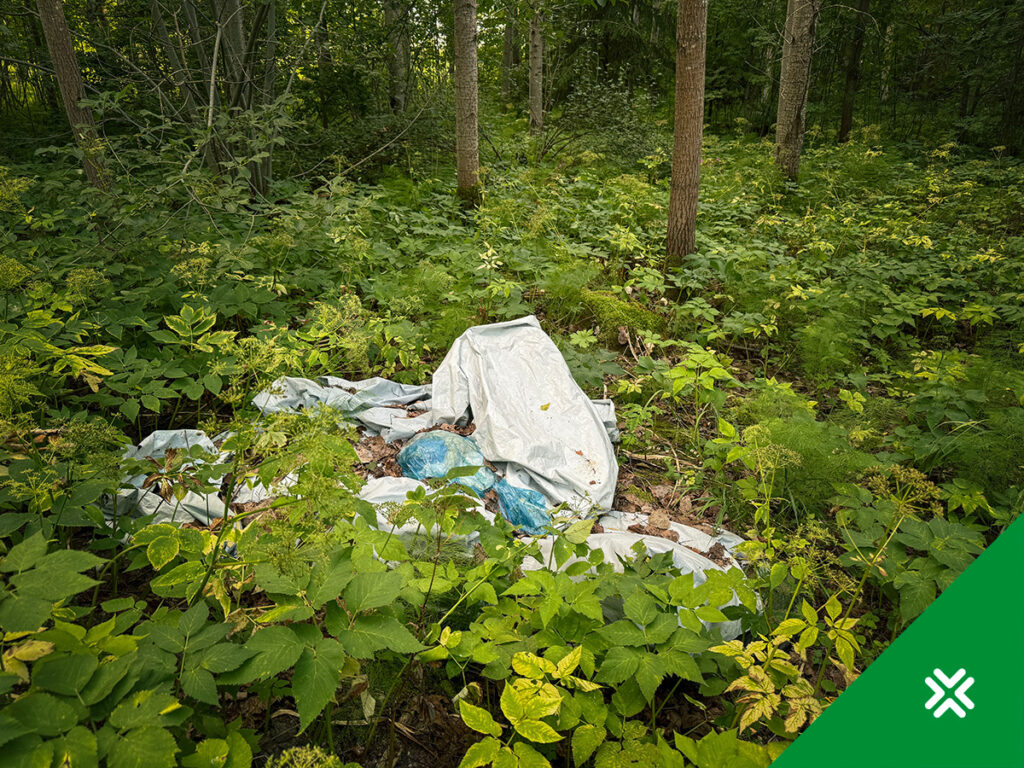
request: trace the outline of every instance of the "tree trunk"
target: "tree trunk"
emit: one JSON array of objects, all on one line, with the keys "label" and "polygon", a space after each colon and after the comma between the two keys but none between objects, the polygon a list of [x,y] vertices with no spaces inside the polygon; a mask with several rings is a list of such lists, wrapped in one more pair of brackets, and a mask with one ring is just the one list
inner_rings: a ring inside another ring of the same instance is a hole
[{"label": "tree trunk", "polygon": [[701,159],[701,148],[704,112],[706,33],[708,0],[679,0],[677,15],[674,128],[674,136],[668,219],[666,270],[679,267],[685,256],[695,251],[696,222]]},{"label": "tree trunk", "polygon": [[477,0],[454,0],[454,73],[456,124],[457,193],[468,206],[479,205],[481,194],[479,178],[478,92],[477,37]]},{"label": "tree trunk", "polygon": [[879,99],[882,104],[886,103],[889,99],[892,77],[892,72],[894,61],[894,26],[891,22],[886,28],[884,35],[881,75],[881,83]]},{"label": "tree trunk", "polygon": [[537,134],[543,131],[544,122],[543,105],[543,69],[544,57],[543,12],[539,0],[535,0],[536,4],[534,8],[530,23],[529,54],[529,125],[531,134]]},{"label": "tree trunk", "polygon": [[776,131],[775,161],[787,178],[795,181],[798,176],[800,157],[804,135],[807,102],[816,23],[820,7],[820,0],[788,0],[781,69]]},{"label": "tree trunk", "polygon": [[80,106],[80,102],[85,96],[84,86],[78,65],[73,43],[61,0],[36,0],[41,24],[68,119],[76,142],[83,153],[83,167],[90,184],[102,190],[109,189],[109,181],[103,161],[94,119],[90,109]]},{"label": "tree trunk", "polygon": [[503,93],[506,99],[511,100],[513,96],[514,84],[513,71],[518,62],[519,54],[516,29],[518,17],[518,7],[513,0],[506,5],[506,17],[503,38],[502,73],[502,83]]},{"label": "tree trunk", "polygon": [[861,60],[865,37],[870,0],[860,0],[857,10],[853,34],[848,46],[845,77],[840,126],[838,140],[841,144],[848,141],[852,126],[855,97],[860,85],[861,77]]},{"label": "tree trunk", "polygon": [[388,53],[387,64],[389,79],[389,103],[393,113],[402,113],[406,110],[410,59],[410,39],[408,29],[408,8],[396,0],[385,0],[384,5],[384,15],[388,38]]}]

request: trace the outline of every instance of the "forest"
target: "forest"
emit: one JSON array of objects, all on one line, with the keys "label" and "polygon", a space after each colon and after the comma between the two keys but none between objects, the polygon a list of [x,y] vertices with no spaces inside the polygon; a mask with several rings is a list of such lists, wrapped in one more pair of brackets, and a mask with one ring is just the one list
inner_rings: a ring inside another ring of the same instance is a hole
[{"label": "forest", "polygon": [[762,768],[774,762],[1024,510],[1024,3],[1020,0],[853,0],[843,5],[810,0],[0,0],[0,766],[147,768],[673,767]]}]

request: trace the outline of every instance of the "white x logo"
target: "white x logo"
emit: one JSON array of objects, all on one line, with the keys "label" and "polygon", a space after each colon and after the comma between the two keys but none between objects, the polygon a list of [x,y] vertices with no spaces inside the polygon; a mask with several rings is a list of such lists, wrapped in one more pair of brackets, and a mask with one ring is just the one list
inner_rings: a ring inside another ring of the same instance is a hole
[{"label": "white x logo", "polygon": [[[963,718],[967,715],[964,707],[969,710],[974,708],[974,702],[966,696],[966,691],[976,682],[972,676],[964,680],[954,692],[953,689],[967,673],[962,667],[952,677],[948,677],[938,668],[933,670],[933,675],[941,682],[941,686],[931,676],[925,677],[925,682],[934,693],[925,704],[926,709],[931,710],[941,699],[942,703],[933,712],[935,719],[940,717],[948,710],[952,710],[959,718]],[[949,691],[953,691],[951,696]]]}]

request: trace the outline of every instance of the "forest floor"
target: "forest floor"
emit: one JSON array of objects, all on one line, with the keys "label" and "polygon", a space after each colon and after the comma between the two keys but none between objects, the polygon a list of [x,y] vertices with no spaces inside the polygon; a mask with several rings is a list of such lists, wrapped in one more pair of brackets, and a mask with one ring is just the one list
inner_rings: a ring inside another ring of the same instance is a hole
[{"label": "forest floor", "polygon": [[[333,178],[315,186],[281,182],[275,203],[253,206],[240,186],[215,186],[199,172],[160,171],[141,153],[121,158],[134,173],[109,197],[85,194],[66,163],[0,168],[0,287],[5,303],[0,335],[0,418],[7,436],[0,499],[5,547],[41,528],[63,544],[111,556],[120,543],[96,526],[99,499],[120,481],[122,447],[157,429],[199,428],[212,435],[252,420],[251,396],[280,376],[382,377],[424,383],[456,337],[470,326],[536,314],[588,394],[615,400],[622,434],[617,506],[711,531],[724,527],[746,537],[747,585],[764,610],[747,612],[746,644],[701,646],[699,673],[659,668],[652,686],[617,678],[599,643],[597,680],[610,687],[622,745],[653,723],[695,737],[740,725],[743,737],[762,744],[785,742],[847,685],[1024,509],[1024,334],[1024,164],[947,145],[925,149],[859,141],[807,150],[798,186],[778,177],[767,142],[748,137],[710,137],[705,142],[697,250],[674,275],[661,271],[667,200],[667,158],[658,152],[634,165],[590,151],[564,152],[538,167],[498,161],[485,170],[486,194],[478,211],[461,210],[446,178],[387,170],[372,184]],[[474,740],[451,697],[469,690],[483,708],[509,666],[486,654],[464,658],[440,645],[429,618],[486,646],[498,621],[510,622],[530,654],[560,646],[546,634],[521,635],[541,588],[496,607],[430,602],[432,582],[414,619],[406,652],[422,643],[443,650],[408,671],[401,647],[345,672],[357,680],[324,716],[350,725],[310,727],[308,704],[292,691],[290,665],[251,689],[230,664],[211,694],[199,684],[172,691],[206,713],[219,694],[225,722],[236,715],[268,754],[290,743],[318,742],[356,760],[404,754],[394,765],[454,765]],[[146,620],[166,623],[197,596],[166,575],[184,567],[224,618],[289,615],[267,576],[240,563],[199,580],[220,533],[214,526],[191,558],[184,533],[167,559],[142,549],[104,575],[103,598],[130,595],[145,602]],[[237,449],[262,478],[279,478],[305,461],[324,460],[301,493],[322,502],[322,519],[308,520],[282,507],[270,536],[324,548],[352,505],[314,481],[326,471],[357,488],[369,462],[388,462],[382,446],[351,449],[352,433],[282,418]],[[202,486],[177,455],[150,472],[182,490]],[[770,672],[781,694],[762,701],[740,682],[779,657]],[[482,564],[449,559],[452,593]],[[422,562],[440,562],[411,553],[407,591],[423,580]],[[82,599],[66,620],[90,621]],[[171,533],[131,531],[142,544]],[[298,557],[275,550],[253,564]],[[631,737],[622,722],[645,723]]]}]

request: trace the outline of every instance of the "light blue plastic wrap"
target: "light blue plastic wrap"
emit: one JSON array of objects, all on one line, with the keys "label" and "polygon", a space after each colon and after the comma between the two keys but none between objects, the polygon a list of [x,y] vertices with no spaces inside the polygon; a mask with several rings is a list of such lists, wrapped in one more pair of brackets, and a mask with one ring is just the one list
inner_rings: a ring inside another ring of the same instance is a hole
[{"label": "light blue plastic wrap", "polygon": [[518,526],[526,532],[534,535],[544,533],[544,527],[550,525],[552,521],[548,510],[549,506],[544,495],[535,490],[512,486],[503,477],[494,485],[499,501],[499,508],[503,516],[511,523]]},{"label": "light blue plastic wrap", "polygon": [[458,478],[453,481],[471,489],[481,496],[495,484],[496,477],[492,471],[484,466],[486,460],[474,441],[470,438],[442,430],[419,433],[412,438],[398,454],[397,461],[405,476],[421,480],[443,477],[455,467],[477,466],[481,467],[474,475]]}]

